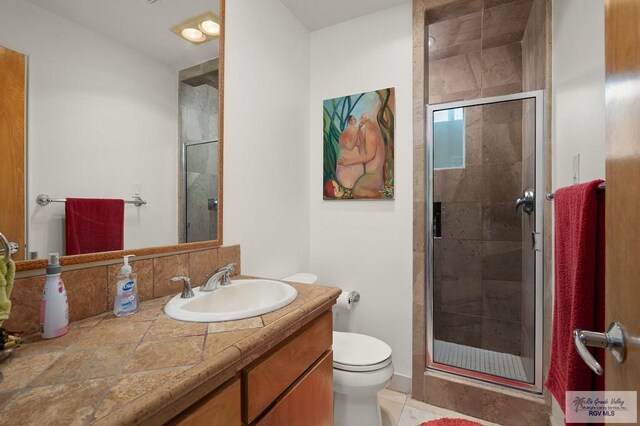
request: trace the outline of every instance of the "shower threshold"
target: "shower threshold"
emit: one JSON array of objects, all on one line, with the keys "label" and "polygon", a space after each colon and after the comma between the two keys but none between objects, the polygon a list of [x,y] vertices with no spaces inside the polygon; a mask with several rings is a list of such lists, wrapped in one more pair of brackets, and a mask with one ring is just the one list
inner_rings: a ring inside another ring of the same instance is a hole
[{"label": "shower threshold", "polygon": [[521,358],[515,355],[487,350],[438,340],[434,340],[434,361],[438,363],[464,369],[527,383],[528,381]]}]

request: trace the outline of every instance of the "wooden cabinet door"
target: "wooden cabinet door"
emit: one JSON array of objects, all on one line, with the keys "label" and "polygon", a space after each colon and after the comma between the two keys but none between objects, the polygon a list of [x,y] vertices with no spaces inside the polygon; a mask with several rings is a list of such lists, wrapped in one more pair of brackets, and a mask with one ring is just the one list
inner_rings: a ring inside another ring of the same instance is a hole
[{"label": "wooden cabinet door", "polygon": [[175,419],[168,423],[172,425],[187,426],[241,426],[241,394],[240,379],[235,379],[234,381],[218,390],[215,391],[210,397],[206,397],[182,413]]},{"label": "wooden cabinet door", "polygon": [[316,364],[277,401],[273,408],[269,411],[257,422],[255,426],[280,426],[285,425],[298,426],[329,426],[333,424],[333,379],[332,352],[328,351]]},{"label": "wooden cabinet door", "polygon": [[640,310],[638,306],[638,278],[640,270],[640,86],[640,3],[636,0],[606,0],[605,7],[606,105],[606,264],[606,280],[605,327],[612,321],[619,321],[627,333],[627,353],[625,363],[619,364],[608,353],[605,357],[606,391],[640,391],[640,346],[637,339],[640,335]]},{"label": "wooden cabinet door", "polygon": [[19,247],[18,252],[13,255],[14,260],[25,260],[25,176],[24,172],[25,158],[25,121],[26,89],[25,85],[26,75],[26,58],[23,54],[4,48],[0,46],[0,86],[2,90],[0,97],[0,147],[2,151],[0,158],[0,182],[2,182],[0,206],[0,232],[4,234],[9,241],[17,243]]},{"label": "wooden cabinet door", "polygon": [[272,404],[274,400],[293,384],[303,373],[331,347],[332,341],[332,317],[331,312],[326,312],[273,352],[253,366],[246,369],[243,373],[243,391],[246,396],[246,403],[243,409],[243,420],[246,424],[250,424]]}]

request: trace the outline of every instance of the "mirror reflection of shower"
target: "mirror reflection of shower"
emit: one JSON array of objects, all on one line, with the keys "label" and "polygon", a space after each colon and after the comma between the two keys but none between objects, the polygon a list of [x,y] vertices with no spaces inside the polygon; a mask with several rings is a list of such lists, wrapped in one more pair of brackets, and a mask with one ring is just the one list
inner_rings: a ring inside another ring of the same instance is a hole
[{"label": "mirror reflection of shower", "polygon": [[180,147],[181,151],[179,201],[179,235],[181,243],[214,240],[218,238],[217,220],[218,208],[218,104],[219,97],[218,86],[218,58],[180,71],[179,80]]}]

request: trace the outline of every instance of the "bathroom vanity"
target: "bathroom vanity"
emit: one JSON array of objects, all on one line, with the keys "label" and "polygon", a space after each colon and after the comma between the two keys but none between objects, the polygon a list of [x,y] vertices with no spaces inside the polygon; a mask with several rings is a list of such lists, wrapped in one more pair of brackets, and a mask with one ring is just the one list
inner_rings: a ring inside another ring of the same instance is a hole
[{"label": "bathroom vanity", "polygon": [[340,289],[310,285],[292,284],[298,292],[298,298],[289,305],[271,313],[242,320],[214,323],[190,323],[171,320],[161,311],[168,297],[143,302],[139,313],[129,317],[119,318],[105,314],[72,323],[68,334],[61,338],[44,341],[37,337],[29,338],[1,368],[5,378],[0,388],[0,425],[15,424],[16,419],[25,424],[172,424],[185,425],[218,424],[223,425],[332,424],[332,321],[331,308],[340,293]]}]

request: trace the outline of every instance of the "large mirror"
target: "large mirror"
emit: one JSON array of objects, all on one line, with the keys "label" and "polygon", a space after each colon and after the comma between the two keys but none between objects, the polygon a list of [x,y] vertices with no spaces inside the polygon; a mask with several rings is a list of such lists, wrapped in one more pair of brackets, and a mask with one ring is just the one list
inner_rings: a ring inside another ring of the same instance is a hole
[{"label": "large mirror", "polygon": [[3,154],[0,163],[2,198],[0,202],[0,231],[18,247],[13,260],[39,259],[52,252],[69,255],[137,249],[207,241],[221,244],[222,78],[221,46],[224,4],[215,0],[9,0],[0,2],[0,139]]}]

